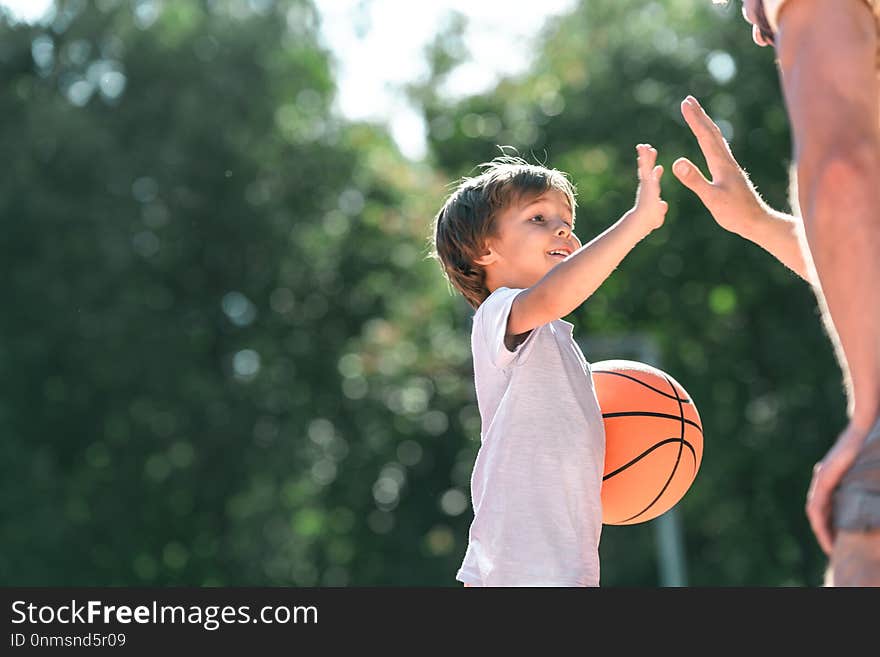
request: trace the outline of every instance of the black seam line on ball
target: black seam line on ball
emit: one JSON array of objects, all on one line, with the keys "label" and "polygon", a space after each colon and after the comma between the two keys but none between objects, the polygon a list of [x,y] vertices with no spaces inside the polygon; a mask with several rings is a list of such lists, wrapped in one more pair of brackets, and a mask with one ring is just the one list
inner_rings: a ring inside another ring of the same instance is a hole
[{"label": "black seam line on ball", "polygon": [[677,391],[673,388],[675,394],[671,395],[634,377],[619,372],[600,370],[591,370],[591,374],[608,374],[625,378],[633,381],[656,392],[660,395],[686,403],[692,403],[690,399],[677,396]]},{"label": "black seam line on ball", "polygon": [[680,420],[696,428],[702,433],[702,427],[695,422],[686,418],[681,417],[677,415],[643,411],[627,411],[629,412],[607,413],[603,413],[602,418],[610,418],[634,416],[643,416],[656,417],[676,420]]},{"label": "black seam line on ball", "polygon": [[691,443],[685,440],[684,441],[675,437],[665,439],[654,444],[650,448],[627,463],[610,473],[603,476],[603,481],[604,481],[614,476],[635,463],[636,463],[656,449],[666,444],[676,442],[681,443],[690,450],[694,458],[695,465],[696,463],[696,455],[695,450]]}]

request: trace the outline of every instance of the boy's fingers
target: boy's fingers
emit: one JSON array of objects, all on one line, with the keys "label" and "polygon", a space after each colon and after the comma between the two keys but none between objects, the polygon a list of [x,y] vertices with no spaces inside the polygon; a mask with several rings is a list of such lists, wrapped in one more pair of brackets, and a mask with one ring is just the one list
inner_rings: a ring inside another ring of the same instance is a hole
[{"label": "boy's fingers", "polygon": [[662,176],[665,168],[661,165],[656,165],[652,171],[652,175],[654,180],[659,182]]},{"label": "boy's fingers", "polygon": [[673,173],[680,182],[692,191],[705,203],[708,195],[712,189],[712,183],[707,180],[699,169],[687,158],[681,157],[674,162],[673,167]]},{"label": "boy's fingers", "polygon": [[653,168],[656,161],[657,151],[648,144],[640,144],[636,147],[637,153],[637,162],[639,179],[641,181],[649,180]]}]

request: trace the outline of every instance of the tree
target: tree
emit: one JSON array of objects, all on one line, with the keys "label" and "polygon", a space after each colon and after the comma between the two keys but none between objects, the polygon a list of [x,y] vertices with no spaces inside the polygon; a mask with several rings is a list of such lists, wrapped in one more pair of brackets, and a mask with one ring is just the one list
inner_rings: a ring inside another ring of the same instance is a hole
[{"label": "tree", "polygon": [[[0,210],[7,220],[1,259],[9,309],[0,322],[5,370],[2,398],[4,527],[0,574],[6,583],[36,585],[365,584],[446,582],[452,532],[437,522],[439,483],[451,443],[433,449],[455,422],[429,403],[435,373],[449,390],[463,389],[450,368],[461,361],[447,326],[451,296],[436,288],[434,265],[423,258],[430,199],[442,184],[427,170],[403,161],[381,126],[348,124],[331,113],[334,88],[330,54],[318,44],[316,10],[305,0],[283,2],[138,4],[64,2],[43,25],[2,24],[3,138],[8,174],[3,177]],[[418,485],[403,521],[393,521],[411,467]],[[429,344],[448,355],[414,362]]]}]

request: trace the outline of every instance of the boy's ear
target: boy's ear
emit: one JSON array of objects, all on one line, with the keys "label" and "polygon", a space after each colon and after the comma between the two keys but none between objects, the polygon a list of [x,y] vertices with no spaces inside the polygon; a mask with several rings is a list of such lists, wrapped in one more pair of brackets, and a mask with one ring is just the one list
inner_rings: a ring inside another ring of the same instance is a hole
[{"label": "boy's ear", "polygon": [[474,259],[474,263],[481,266],[486,266],[491,264],[497,260],[497,255],[492,248],[488,246],[484,248],[484,254]]}]

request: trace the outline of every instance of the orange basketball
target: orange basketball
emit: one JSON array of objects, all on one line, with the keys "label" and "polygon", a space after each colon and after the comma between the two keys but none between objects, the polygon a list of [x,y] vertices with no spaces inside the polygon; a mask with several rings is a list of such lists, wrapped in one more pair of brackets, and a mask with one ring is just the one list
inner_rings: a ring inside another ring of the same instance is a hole
[{"label": "orange basketball", "polygon": [[627,360],[606,360],[591,365],[594,384],[605,427],[606,443],[604,471],[601,495],[604,524],[615,525],[635,524],[651,520],[672,508],[684,495],[693,483],[700,466],[703,450],[703,434],[700,416],[690,395],[673,377],[657,368],[640,362]]}]

